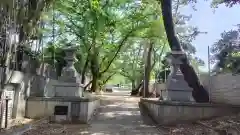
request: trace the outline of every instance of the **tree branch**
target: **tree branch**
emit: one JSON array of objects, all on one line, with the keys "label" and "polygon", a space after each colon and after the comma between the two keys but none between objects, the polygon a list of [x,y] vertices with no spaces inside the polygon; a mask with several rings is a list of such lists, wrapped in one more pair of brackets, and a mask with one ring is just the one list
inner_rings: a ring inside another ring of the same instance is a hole
[{"label": "tree branch", "polygon": [[127,73],[124,73],[124,71],[120,72],[119,74],[129,79],[130,80],[135,80],[129,75],[127,74],[130,74],[125,71]]},{"label": "tree branch", "polygon": [[83,85],[85,91],[87,87],[91,84],[93,80],[92,80],[88,82],[88,85],[87,83],[84,87]]},{"label": "tree branch", "polygon": [[[78,32],[74,29],[73,29],[71,25],[66,25],[70,30],[71,31],[72,29],[73,32],[71,33],[73,33],[81,39],[85,47],[88,48],[86,47],[87,45],[86,40],[83,35],[79,34],[79,32]],[[84,30],[76,24],[74,22],[70,17],[67,17],[67,18],[73,26],[77,28],[77,29],[83,33],[84,33]]]},{"label": "tree branch", "polygon": [[129,37],[136,29],[137,28],[133,29],[132,30],[127,33],[129,34],[126,34],[124,38],[123,38],[119,44],[118,48],[112,59],[110,61],[105,69],[106,70],[104,70],[101,72],[99,73],[101,74],[105,73],[110,67],[112,63],[115,59],[119,53],[121,49]]},{"label": "tree branch", "polygon": [[112,76],[113,76],[117,73],[115,72],[113,73],[106,78],[103,82],[103,84],[105,84],[109,81],[108,80],[112,78]]}]

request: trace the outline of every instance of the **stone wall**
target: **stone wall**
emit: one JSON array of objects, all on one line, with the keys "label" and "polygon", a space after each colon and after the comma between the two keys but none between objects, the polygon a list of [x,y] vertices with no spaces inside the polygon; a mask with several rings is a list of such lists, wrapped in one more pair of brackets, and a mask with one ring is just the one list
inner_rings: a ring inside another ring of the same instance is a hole
[{"label": "stone wall", "polygon": [[187,121],[189,122],[198,120],[203,119],[205,119],[218,116],[222,116],[234,113],[239,112],[240,108],[235,106],[224,105],[218,104],[198,103],[194,103],[184,102],[186,103],[180,102],[162,102],[157,99],[141,99],[140,104],[139,102],[141,113],[148,113],[148,114],[156,123],[161,124],[174,124],[180,122]]},{"label": "stone wall", "polygon": [[210,98],[212,102],[219,103],[227,104],[240,105],[240,75],[233,75],[230,73],[226,73],[224,74],[220,74],[212,76],[204,75],[200,76],[200,78],[205,88],[209,91],[210,95]]},{"label": "stone wall", "polygon": [[[211,102],[225,104],[240,105],[240,75],[233,75],[230,73],[225,73],[223,74],[219,74],[210,76],[207,74],[203,74],[199,76],[200,80],[203,85],[209,92]],[[160,90],[165,90],[166,88],[165,84],[155,84],[156,89],[157,93],[161,93]]]},{"label": "stone wall", "polygon": [[[51,88],[46,86],[51,85],[51,81],[56,82],[56,80],[54,76],[50,76],[55,73],[50,73],[50,68],[48,64],[41,64],[42,68],[37,69],[37,70],[36,74],[32,74],[28,72],[24,72],[9,70],[6,75],[6,80],[7,80],[6,84],[8,84],[8,87],[3,88],[5,89],[0,89],[1,96],[1,100],[4,100],[5,96],[5,93],[9,91],[13,91],[14,95],[15,96],[11,97],[9,112],[9,118],[21,118],[25,116],[26,100],[29,97],[42,97],[47,93],[48,89],[52,89]],[[5,112],[5,109],[3,105],[2,112]],[[1,70],[4,70],[0,66],[0,73],[2,73]],[[2,116],[4,119],[4,113],[2,113],[0,117]],[[0,123],[4,123],[3,121]]]}]

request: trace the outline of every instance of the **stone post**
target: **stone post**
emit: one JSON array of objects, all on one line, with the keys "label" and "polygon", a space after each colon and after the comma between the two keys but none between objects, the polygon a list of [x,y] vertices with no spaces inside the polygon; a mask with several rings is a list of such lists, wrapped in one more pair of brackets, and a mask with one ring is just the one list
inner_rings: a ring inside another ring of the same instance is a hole
[{"label": "stone post", "polygon": [[167,79],[166,84],[166,91],[163,92],[163,98],[164,100],[173,101],[181,101],[185,102],[192,101],[192,88],[189,87],[187,83],[184,79],[184,77],[181,71],[180,70],[180,65],[182,64],[181,59],[184,57],[186,57],[184,53],[182,52],[172,52],[167,55],[167,61],[169,62],[171,69],[171,71]]}]

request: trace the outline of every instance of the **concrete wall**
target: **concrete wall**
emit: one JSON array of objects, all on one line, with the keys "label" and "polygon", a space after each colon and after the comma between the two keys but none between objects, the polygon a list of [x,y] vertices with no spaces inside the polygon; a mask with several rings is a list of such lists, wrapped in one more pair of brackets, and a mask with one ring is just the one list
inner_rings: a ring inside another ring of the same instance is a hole
[{"label": "concrete wall", "polygon": [[100,106],[100,102],[98,99],[90,98],[81,98],[83,99],[78,98],[74,99],[75,98],[44,98],[36,97],[32,97],[27,100],[26,115],[27,118],[31,118],[35,119],[38,118],[49,117],[54,115],[54,110],[55,106],[59,105],[68,106],[68,114],[69,114],[67,119],[71,122],[72,118],[70,114],[72,113],[71,111],[72,107],[72,103],[76,103],[79,104],[80,111],[78,112],[79,117],[78,121],[82,122],[83,123],[87,123],[91,118],[95,110]]},{"label": "concrete wall", "polygon": [[[225,104],[240,105],[240,75],[233,75],[230,73],[223,73],[225,74],[221,74],[210,76],[207,74],[203,74],[199,76],[201,82],[205,88],[209,91],[210,97],[211,102]],[[166,89],[165,84],[156,84],[155,86],[157,90],[157,93],[160,93],[160,90],[164,90]]]},{"label": "concrete wall", "polygon": [[217,103],[229,104],[236,105],[240,105],[240,75],[233,75],[230,73],[226,73],[224,74],[220,74],[209,77],[208,75],[200,76],[200,78],[205,88],[209,91],[210,95],[210,98],[212,102]]},{"label": "concrete wall", "polygon": [[[7,70],[6,78],[7,82],[6,83],[8,87],[3,88],[5,89],[0,89],[1,97],[2,101],[5,97],[5,92],[9,91],[9,88],[13,90],[15,95],[11,98],[11,102],[9,108],[9,119],[20,118],[25,117],[26,99],[31,96],[32,97],[43,97],[47,92],[49,89],[51,92],[51,87],[47,87],[51,84],[52,80],[54,82],[58,81],[53,77],[49,67],[48,64],[41,64],[42,68],[37,69],[37,71],[34,75],[29,72],[24,72],[9,70]],[[0,67],[0,73],[4,69]],[[2,109],[4,113],[5,110],[4,105]],[[0,122],[4,124],[4,121]]]},{"label": "concrete wall", "polygon": [[[5,94],[10,92],[14,94],[11,96],[9,96],[10,100],[8,106],[8,119],[10,120],[13,118],[21,118],[25,116],[25,102],[26,104],[25,98],[30,95],[30,89],[36,89],[32,87],[30,87],[31,83],[32,77],[30,74],[26,74],[26,76],[24,73],[17,71],[8,71],[6,77],[6,81],[7,79],[6,86],[5,84],[4,89],[1,90],[1,100],[5,100],[7,94]],[[4,106],[6,105],[2,106],[3,111],[2,116],[2,123],[1,121],[2,127],[5,120],[5,113],[6,107]]]},{"label": "concrete wall", "polygon": [[25,110],[26,98],[30,96],[43,96],[45,86],[47,82],[47,81],[46,77],[24,73],[19,71],[10,71],[8,75],[7,73],[7,79],[8,81],[5,87],[2,91],[8,91],[8,90],[11,86],[14,92],[15,93],[13,98],[11,99],[14,103],[13,110],[13,118],[22,117],[26,116],[25,115]]},{"label": "concrete wall", "polygon": [[192,121],[209,118],[213,117],[226,115],[229,114],[239,112],[240,108],[234,107],[232,107],[228,105],[206,104],[190,103],[168,102],[161,102],[156,99],[141,99],[140,104],[140,105],[144,105],[142,107],[140,106],[141,113],[149,113],[149,114],[157,123],[162,124],[171,124],[184,121]]}]

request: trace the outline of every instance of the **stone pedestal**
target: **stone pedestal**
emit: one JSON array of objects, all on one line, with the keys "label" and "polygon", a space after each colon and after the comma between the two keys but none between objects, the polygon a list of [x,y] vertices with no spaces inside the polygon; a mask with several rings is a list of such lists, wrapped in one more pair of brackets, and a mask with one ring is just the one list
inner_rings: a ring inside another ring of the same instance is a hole
[{"label": "stone pedestal", "polygon": [[175,53],[171,52],[167,57],[167,59],[169,63],[171,66],[171,71],[167,79],[166,86],[166,91],[164,91],[162,92],[163,98],[164,100],[175,101],[182,101],[184,102],[193,101],[192,94],[192,88],[189,87],[187,83],[184,79],[184,77],[181,71],[180,70],[181,58],[186,56],[184,56],[184,54],[179,53]]},{"label": "stone pedestal", "polygon": [[63,82],[53,85],[54,87],[54,97],[83,97],[83,88],[81,84],[79,83],[74,83]]}]

